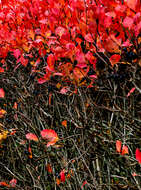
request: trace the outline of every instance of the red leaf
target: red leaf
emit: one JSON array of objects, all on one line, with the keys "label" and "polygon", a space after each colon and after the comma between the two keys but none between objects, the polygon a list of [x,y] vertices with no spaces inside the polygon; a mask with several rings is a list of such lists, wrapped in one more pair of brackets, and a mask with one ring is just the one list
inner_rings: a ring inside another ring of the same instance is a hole
[{"label": "red leaf", "polygon": [[49,141],[47,144],[47,148],[48,147],[55,144],[59,139],[58,135],[57,134],[54,130],[50,129],[45,129],[41,131],[41,134],[42,138]]},{"label": "red leaf", "polygon": [[38,142],[38,138],[35,134],[31,133],[27,133],[29,134],[26,134],[26,138],[29,140],[32,140]]},{"label": "red leaf", "polygon": [[24,66],[26,67],[28,63],[28,59],[25,59],[22,55],[17,61],[18,64],[19,62]]},{"label": "red leaf", "polygon": [[10,182],[9,182],[11,187],[15,187],[17,183],[17,180],[13,178]]},{"label": "red leaf", "polygon": [[61,182],[65,182],[65,174],[63,170],[60,172],[60,176]]},{"label": "red leaf", "polygon": [[87,34],[86,34],[84,38],[85,38],[85,40],[89,42],[93,42],[94,41],[91,34],[89,33]]},{"label": "red leaf", "polygon": [[134,21],[133,18],[127,16],[123,21],[123,25],[124,27],[128,27],[130,30],[132,26]]},{"label": "red leaf", "polygon": [[21,54],[20,50],[19,49],[15,49],[13,52],[14,57],[17,59],[18,59]]},{"label": "red leaf", "polygon": [[140,165],[141,163],[141,153],[138,147],[136,150],[135,156],[136,154],[136,159],[139,163]]},{"label": "red leaf", "polygon": [[121,151],[122,142],[119,140],[117,140],[116,143],[116,150],[119,154]]},{"label": "red leaf", "polygon": [[127,6],[135,11],[137,3],[138,3],[138,0],[127,0],[126,3],[127,1]]},{"label": "red leaf", "polygon": [[82,190],[83,188],[87,183],[87,181],[85,180],[82,185],[81,188]]},{"label": "red leaf", "polygon": [[128,92],[127,96],[128,98],[131,94],[132,93],[134,92],[136,88],[135,87],[133,88]]},{"label": "red leaf", "polygon": [[110,57],[110,61],[112,65],[113,67],[114,65],[114,64],[118,63],[121,58],[122,57],[118,54],[115,54]]},{"label": "red leaf", "polygon": [[4,88],[0,88],[0,98],[4,98],[5,97],[5,93],[3,89]]},{"label": "red leaf", "polygon": [[129,154],[128,147],[125,145],[123,145],[121,154],[124,155],[125,154]]}]

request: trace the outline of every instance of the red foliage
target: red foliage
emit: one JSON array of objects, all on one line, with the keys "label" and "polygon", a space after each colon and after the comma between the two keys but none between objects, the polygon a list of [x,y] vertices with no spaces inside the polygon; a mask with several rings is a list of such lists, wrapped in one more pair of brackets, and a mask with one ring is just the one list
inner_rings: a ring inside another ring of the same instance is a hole
[{"label": "red foliage", "polygon": [[[48,53],[48,58],[44,61],[46,62],[43,68],[44,72],[44,76],[39,76],[38,82],[41,84],[51,79],[49,78],[55,75],[55,73],[59,73],[62,81],[69,81],[74,84],[80,85],[81,79],[86,76],[90,68],[90,64],[93,64],[93,69],[95,69],[95,59],[93,55],[96,51],[109,52],[116,55],[111,61],[112,65],[117,63],[120,58],[121,47],[132,45],[126,42],[135,35],[137,37],[141,31],[141,4],[139,0],[130,0],[122,2],[113,0],[111,1],[106,0],[96,1],[70,0],[66,1],[62,0],[39,0],[29,1],[31,0],[23,1],[13,0],[5,1],[3,0],[0,9],[0,55],[1,58],[5,59],[10,50],[19,63],[26,67],[28,63],[27,57],[32,54],[34,48],[38,50],[40,56],[43,57]],[[68,69],[63,68],[64,65],[69,63],[72,67],[73,73]],[[37,64],[32,64],[33,68],[33,71],[40,72],[35,70],[41,62],[39,60]],[[61,58],[69,58],[71,61],[65,63],[61,61]],[[62,69],[60,74],[60,65]],[[0,71],[4,72],[2,67]],[[78,74],[82,75],[78,78]],[[81,45],[84,44],[85,48]],[[73,64],[77,61],[76,65]],[[89,51],[89,57],[88,54],[88,49]],[[77,68],[77,75],[76,71]]]}]

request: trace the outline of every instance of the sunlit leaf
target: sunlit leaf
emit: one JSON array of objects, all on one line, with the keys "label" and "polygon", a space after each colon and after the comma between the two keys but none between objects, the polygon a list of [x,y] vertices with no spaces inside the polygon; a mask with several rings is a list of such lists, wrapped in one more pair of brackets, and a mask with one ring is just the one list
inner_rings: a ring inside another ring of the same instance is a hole
[{"label": "sunlit leaf", "polygon": [[4,88],[0,88],[0,98],[4,98],[5,97],[5,93],[3,89]]},{"label": "sunlit leaf", "polygon": [[29,140],[32,140],[38,142],[38,138],[35,134],[31,133],[27,133],[29,134],[26,134],[26,138]]},{"label": "sunlit leaf", "polygon": [[61,124],[65,127],[67,127],[67,120],[63,120]]},{"label": "sunlit leaf", "polygon": [[128,147],[125,145],[123,145],[121,154],[124,155],[125,154],[129,154]]},{"label": "sunlit leaf", "polygon": [[47,147],[48,147],[55,144],[59,139],[58,135],[57,134],[54,130],[50,129],[45,129],[41,131],[41,134],[42,138],[50,142],[47,143]]},{"label": "sunlit leaf", "polygon": [[4,109],[0,109],[0,118],[3,118],[6,113],[7,113]]},{"label": "sunlit leaf", "polygon": [[117,140],[116,143],[116,150],[119,154],[121,151],[122,142],[119,140]]},{"label": "sunlit leaf", "polygon": [[128,27],[130,30],[132,26],[134,21],[133,18],[127,16],[123,21],[123,25],[124,27]]},{"label": "sunlit leaf", "polygon": [[13,178],[9,183],[11,187],[14,187],[12,188],[16,187],[17,181],[17,180]]},{"label": "sunlit leaf", "polygon": [[136,88],[134,87],[128,92],[127,97],[128,97],[134,92]]},{"label": "sunlit leaf", "polygon": [[65,182],[65,172],[63,170],[60,172],[60,176],[61,182]]},{"label": "sunlit leaf", "polygon": [[7,182],[1,181],[0,184],[0,186],[6,187],[10,187],[9,184],[5,183]]},{"label": "sunlit leaf", "polygon": [[110,61],[112,65],[113,67],[114,65],[114,64],[118,63],[120,61],[121,57],[119,54],[115,54],[110,57]]},{"label": "sunlit leaf", "polygon": [[141,153],[138,147],[136,150],[135,156],[136,154],[136,159],[139,163],[140,165],[141,163]]}]

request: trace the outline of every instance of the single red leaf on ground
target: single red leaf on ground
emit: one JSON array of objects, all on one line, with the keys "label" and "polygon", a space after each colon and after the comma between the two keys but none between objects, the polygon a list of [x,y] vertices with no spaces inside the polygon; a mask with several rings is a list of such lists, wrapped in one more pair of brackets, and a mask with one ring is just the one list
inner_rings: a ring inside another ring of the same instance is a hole
[{"label": "single red leaf on ground", "polygon": [[135,87],[133,88],[128,92],[127,96],[128,98],[131,94],[132,93],[134,92],[136,88]]},{"label": "single red leaf on ground", "polygon": [[5,93],[3,89],[4,88],[0,88],[0,98],[4,98],[5,97]]},{"label": "single red leaf on ground", "polygon": [[9,182],[11,187],[15,187],[17,183],[17,180],[13,178],[10,182]]},{"label": "single red leaf on ground", "polygon": [[85,180],[82,185],[81,188],[82,190],[83,188],[87,183],[87,181]]},{"label": "single red leaf on ground", "polygon": [[116,150],[119,154],[121,151],[122,142],[119,140],[117,140],[116,143]]},{"label": "single red leaf on ground", "polygon": [[63,120],[61,124],[65,127],[67,127],[67,120]]},{"label": "single red leaf on ground", "polygon": [[42,138],[50,142],[47,143],[47,147],[48,147],[55,144],[59,139],[58,135],[57,134],[54,130],[50,129],[45,129],[41,131],[41,134]]},{"label": "single red leaf on ground", "polygon": [[60,176],[61,182],[65,182],[65,174],[63,170],[60,172]]},{"label": "single red leaf on ground", "polygon": [[29,134],[26,134],[26,138],[29,140],[32,140],[38,142],[38,138],[35,134],[31,133],[27,133]]},{"label": "single red leaf on ground", "polygon": [[125,154],[129,154],[128,147],[125,145],[123,145],[121,154],[124,155]]},{"label": "single red leaf on ground", "polygon": [[135,156],[136,154],[136,159],[139,163],[140,165],[141,163],[141,153],[138,147],[136,150]]}]

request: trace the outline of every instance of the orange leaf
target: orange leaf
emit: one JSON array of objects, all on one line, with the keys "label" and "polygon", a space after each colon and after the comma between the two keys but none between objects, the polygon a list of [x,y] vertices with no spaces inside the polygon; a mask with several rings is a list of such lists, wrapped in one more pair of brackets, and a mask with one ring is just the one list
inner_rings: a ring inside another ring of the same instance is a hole
[{"label": "orange leaf", "polygon": [[47,148],[48,147],[55,144],[59,139],[58,135],[57,134],[54,130],[50,129],[45,129],[41,131],[41,134],[42,138],[49,141],[47,144]]},{"label": "orange leaf", "polygon": [[141,153],[139,149],[137,147],[136,151],[135,156],[136,154],[136,159],[139,163],[140,165],[141,163]]},{"label": "orange leaf", "polygon": [[125,145],[123,145],[121,154],[124,155],[125,154],[129,154],[128,147]]},{"label": "orange leaf", "polygon": [[65,127],[67,127],[67,120],[63,120],[65,121],[62,121],[62,125]]},{"label": "orange leaf", "polygon": [[4,88],[0,88],[0,98],[4,98],[5,97],[5,93],[3,89]]},{"label": "orange leaf", "polygon": [[56,180],[56,184],[59,185],[60,185],[61,181],[58,177]]},{"label": "orange leaf", "polygon": [[3,118],[4,116],[7,112],[5,110],[1,109],[0,110],[0,118]]},{"label": "orange leaf", "polygon": [[35,134],[31,133],[27,133],[29,134],[26,134],[26,138],[29,140],[32,140],[38,142],[38,138]]},{"label": "orange leaf", "polygon": [[119,140],[117,140],[116,143],[116,150],[119,154],[121,152],[121,148],[122,142]]},{"label": "orange leaf", "polygon": [[53,172],[52,168],[50,164],[47,164],[46,169],[51,175]]},{"label": "orange leaf", "polygon": [[2,181],[1,183],[0,181],[0,186],[2,186],[9,187],[9,186],[6,182]]}]

